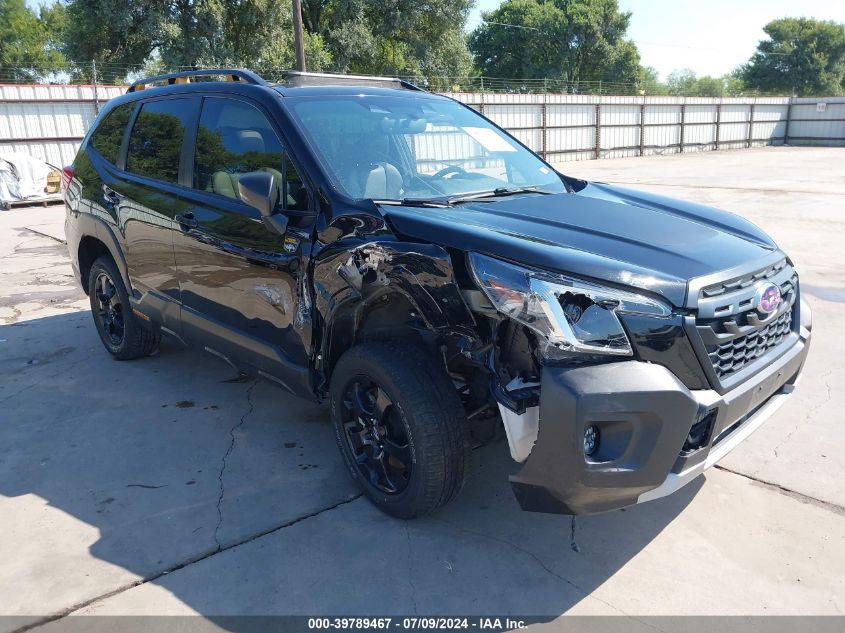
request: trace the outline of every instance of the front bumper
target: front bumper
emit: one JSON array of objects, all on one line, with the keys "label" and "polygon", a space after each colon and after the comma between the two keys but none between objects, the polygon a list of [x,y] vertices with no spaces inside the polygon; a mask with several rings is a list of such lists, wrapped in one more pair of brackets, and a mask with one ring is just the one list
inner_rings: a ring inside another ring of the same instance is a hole
[{"label": "front bumper", "polygon": [[[545,367],[542,376],[537,440],[522,469],[510,478],[514,493],[523,510],[583,515],[609,511],[671,494],[714,464],[757,429],[791,395],[804,363],[810,344],[809,309],[797,341],[753,377],[723,395],[713,390],[688,390],[666,367],[634,360],[591,366],[564,368]],[[694,424],[707,417],[710,426],[706,441],[698,449],[682,451]],[[583,452],[582,440],[586,427],[597,426],[601,440],[597,452],[588,458]]]}]

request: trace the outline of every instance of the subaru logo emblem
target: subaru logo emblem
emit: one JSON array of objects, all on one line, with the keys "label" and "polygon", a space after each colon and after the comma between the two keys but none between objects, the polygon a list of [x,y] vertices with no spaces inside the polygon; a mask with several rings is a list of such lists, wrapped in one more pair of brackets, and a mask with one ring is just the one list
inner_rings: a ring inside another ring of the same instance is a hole
[{"label": "subaru logo emblem", "polygon": [[780,289],[776,284],[768,283],[760,286],[757,290],[755,297],[755,301],[758,311],[763,314],[767,315],[776,311],[781,304],[782,298]]}]

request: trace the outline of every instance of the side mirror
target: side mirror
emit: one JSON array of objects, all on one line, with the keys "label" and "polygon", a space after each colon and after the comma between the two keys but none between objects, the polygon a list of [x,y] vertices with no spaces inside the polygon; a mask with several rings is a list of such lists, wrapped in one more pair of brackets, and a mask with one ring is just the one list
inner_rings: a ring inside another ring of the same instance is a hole
[{"label": "side mirror", "polygon": [[270,172],[257,171],[241,175],[238,181],[238,189],[240,200],[259,211],[263,222],[267,228],[284,236],[287,226],[287,217],[283,214],[275,212],[279,201],[281,183],[276,182],[276,177]]}]

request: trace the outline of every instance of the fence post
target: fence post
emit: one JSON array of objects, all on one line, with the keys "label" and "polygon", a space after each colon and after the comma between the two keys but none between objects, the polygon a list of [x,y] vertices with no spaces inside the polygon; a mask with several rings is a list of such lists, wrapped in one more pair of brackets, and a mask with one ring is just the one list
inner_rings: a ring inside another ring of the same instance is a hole
[{"label": "fence post", "polygon": [[547,156],[547,94],[545,91],[543,94],[543,99],[541,105],[541,155],[544,160],[548,160]]},{"label": "fence post", "polygon": [[643,101],[640,107],[640,111],[639,148],[639,155],[642,157],[644,154],[644,143],[645,121],[645,97],[643,97]]},{"label": "fence post", "polygon": [[685,97],[682,97],[683,101],[680,106],[680,124],[679,153],[684,153],[685,147],[685,110],[686,108]]},{"label": "fence post", "polygon": [[719,102],[716,106],[716,118],[715,141],[715,150],[719,151],[720,145],[720,132],[721,114],[721,110],[722,102],[721,104],[721,97]]},{"label": "fence post", "polygon": [[93,96],[94,101],[95,115],[99,113],[100,108],[98,90],[98,79],[97,74],[96,61],[92,59],[92,74]]},{"label": "fence post", "polygon": [[752,102],[749,106],[749,118],[747,138],[747,148],[751,148],[753,140],[753,130],[755,109],[756,96]]},{"label": "fence post", "polygon": [[783,145],[788,145],[789,139],[789,131],[793,98],[794,97],[790,96],[787,105],[787,109],[785,127],[783,141]]},{"label": "fence post", "polygon": [[595,107],[595,141],[594,154],[596,159],[599,159],[601,154],[601,105],[599,102]]}]

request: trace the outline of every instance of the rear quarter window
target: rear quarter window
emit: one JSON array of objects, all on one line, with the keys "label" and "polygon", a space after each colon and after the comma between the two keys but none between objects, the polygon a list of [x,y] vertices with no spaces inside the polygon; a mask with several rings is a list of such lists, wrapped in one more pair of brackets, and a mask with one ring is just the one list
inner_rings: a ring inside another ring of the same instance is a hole
[{"label": "rear quarter window", "polygon": [[172,183],[178,183],[181,153],[186,126],[192,114],[190,99],[168,99],[144,103],[135,121],[129,140],[126,163],[126,170],[132,173]]},{"label": "rear quarter window", "polygon": [[120,148],[127,124],[134,109],[136,103],[128,103],[116,107],[108,114],[94,131],[90,139],[90,144],[104,159],[113,164],[117,163]]}]

